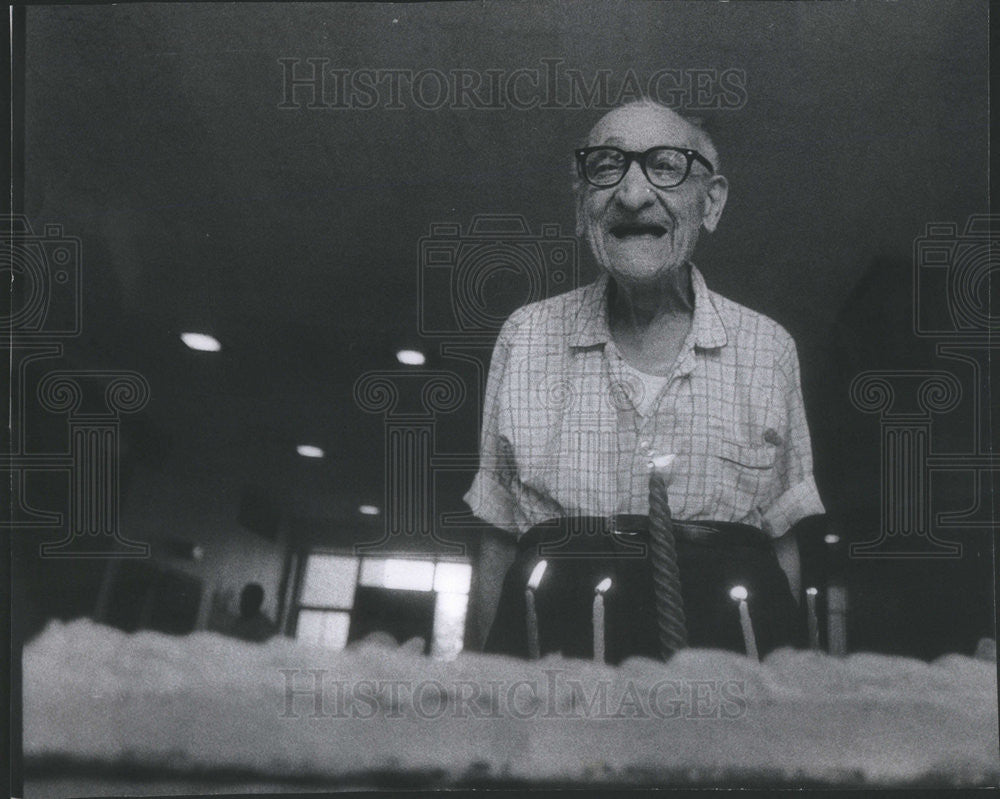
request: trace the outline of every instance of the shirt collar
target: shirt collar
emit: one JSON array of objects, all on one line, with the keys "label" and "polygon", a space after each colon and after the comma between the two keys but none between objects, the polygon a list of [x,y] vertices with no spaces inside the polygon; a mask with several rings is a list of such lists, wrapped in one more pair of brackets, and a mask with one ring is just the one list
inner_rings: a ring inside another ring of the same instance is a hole
[{"label": "shirt collar", "polygon": [[[611,339],[608,321],[608,305],[607,296],[610,283],[609,275],[603,272],[597,280],[585,288],[580,309],[576,317],[571,346],[586,347],[607,343]],[[694,309],[691,330],[686,343],[704,350],[726,346],[728,339],[725,326],[702,275],[694,264],[690,264],[692,285],[694,294]]]}]

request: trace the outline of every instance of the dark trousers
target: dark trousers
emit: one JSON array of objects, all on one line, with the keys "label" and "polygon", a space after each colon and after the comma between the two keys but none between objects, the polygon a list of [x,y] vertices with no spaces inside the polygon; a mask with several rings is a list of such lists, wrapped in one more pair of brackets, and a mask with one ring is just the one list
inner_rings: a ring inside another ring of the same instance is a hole
[{"label": "dark trousers", "polygon": [[[604,577],[611,577],[612,587],[605,596],[606,661],[617,664],[629,656],[660,658],[646,517],[626,517],[630,523],[613,525],[619,532],[610,532],[608,519],[574,518],[555,520],[533,528],[519,540],[518,555],[505,577],[497,613],[484,650],[528,657],[525,588],[531,571],[541,559],[548,563],[535,597],[541,654],[558,652],[568,657],[593,657],[592,611],[595,587]],[[699,522],[674,522],[689,646],[745,651],[737,604],[728,594],[733,585],[744,585],[749,593],[748,603],[760,655],[783,645],[804,645],[804,616],[791,594],[786,576],[778,564],[771,541],[758,529],[735,523]]]}]

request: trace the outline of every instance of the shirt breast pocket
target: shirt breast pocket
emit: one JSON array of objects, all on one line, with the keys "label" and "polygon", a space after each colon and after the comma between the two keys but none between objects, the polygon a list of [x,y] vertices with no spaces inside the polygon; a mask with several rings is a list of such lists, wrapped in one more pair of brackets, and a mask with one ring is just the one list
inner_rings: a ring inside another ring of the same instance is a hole
[{"label": "shirt breast pocket", "polygon": [[774,472],[777,450],[775,446],[753,446],[730,441],[721,441],[717,454],[720,471],[720,488],[723,507],[727,506],[734,520],[742,519],[756,509],[766,500]]}]

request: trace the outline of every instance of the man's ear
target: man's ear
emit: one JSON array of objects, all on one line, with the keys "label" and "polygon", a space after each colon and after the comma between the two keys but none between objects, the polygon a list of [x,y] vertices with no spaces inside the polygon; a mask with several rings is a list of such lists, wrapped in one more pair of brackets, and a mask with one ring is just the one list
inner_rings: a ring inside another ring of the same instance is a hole
[{"label": "man's ear", "polygon": [[709,180],[704,204],[702,225],[707,232],[714,232],[720,220],[728,195],[728,182],[723,175],[714,175]]}]

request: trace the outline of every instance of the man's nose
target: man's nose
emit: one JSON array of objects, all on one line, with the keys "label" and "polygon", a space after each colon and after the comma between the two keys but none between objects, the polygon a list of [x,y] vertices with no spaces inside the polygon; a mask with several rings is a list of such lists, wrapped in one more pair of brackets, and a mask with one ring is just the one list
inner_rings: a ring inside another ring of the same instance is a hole
[{"label": "man's nose", "polygon": [[618,185],[616,195],[619,202],[622,206],[631,209],[638,209],[653,202],[655,194],[652,187],[646,178],[638,161],[633,161],[622,180]]}]

